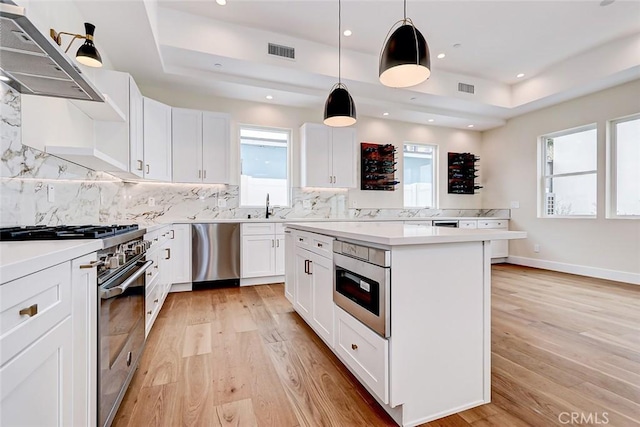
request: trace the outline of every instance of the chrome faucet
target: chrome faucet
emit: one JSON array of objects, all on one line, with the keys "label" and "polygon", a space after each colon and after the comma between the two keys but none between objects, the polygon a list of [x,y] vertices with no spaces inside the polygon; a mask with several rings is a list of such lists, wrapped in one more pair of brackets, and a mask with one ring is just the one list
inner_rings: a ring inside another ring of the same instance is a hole
[{"label": "chrome faucet", "polygon": [[266,198],[266,219],[268,219],[270,214],[269,207],[269,193],[267,193]]}]

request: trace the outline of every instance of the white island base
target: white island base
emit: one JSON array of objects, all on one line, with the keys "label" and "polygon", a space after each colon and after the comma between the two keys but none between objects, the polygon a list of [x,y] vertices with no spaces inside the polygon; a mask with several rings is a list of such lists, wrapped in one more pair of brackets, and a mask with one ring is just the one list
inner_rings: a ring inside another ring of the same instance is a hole
[{"label": "white island base", "polygon": [[[313,300],[312,307],[333,307],[333,327],[324,326],[319,335],[400,426],[414,426],[490,402],[491,394],[491,240],[521,238],[527,236],[523,232],[444,229],[406,225],[350,223],[317,225],[289,224],[294,238],[322,235],[391,251],[390,337],[385,339],[335,305]],[[287,291],[293,296],[294,308],[316,331],[318,322],[309,321],[309,314],[300,309],[296,295],[296,275],[287,272]],[[313,289],[315,299],[328,298],[326,291]],[[333,284],[314,283],[316,287],[333,288]],[[295,246],[297,260],[302,249]],[[312,314],[311,319],[322,316]],[[329,336],[327,329],[333,329]]]}]

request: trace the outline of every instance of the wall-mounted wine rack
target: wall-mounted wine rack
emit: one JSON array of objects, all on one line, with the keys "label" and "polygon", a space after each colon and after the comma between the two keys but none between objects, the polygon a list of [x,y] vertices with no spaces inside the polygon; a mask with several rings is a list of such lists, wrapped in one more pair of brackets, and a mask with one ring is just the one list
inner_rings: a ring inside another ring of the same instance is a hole
[{"label": "wall-mounted wine rack", "polygon": [[478,171],[476,163],[481,159],[471,153],[456,153],[448,152],[448,194],[474,194],[476,190],[480,189],[483,187],[475,184],[475,180]]},{"label": "wall-mounted wine rack", "polygon": [[395,186],[400,182],[395,180],[396,164],[397,162],[395,157],[396,151],[395,147],[391,144],[361,143],[361,190],[395,191]]}]

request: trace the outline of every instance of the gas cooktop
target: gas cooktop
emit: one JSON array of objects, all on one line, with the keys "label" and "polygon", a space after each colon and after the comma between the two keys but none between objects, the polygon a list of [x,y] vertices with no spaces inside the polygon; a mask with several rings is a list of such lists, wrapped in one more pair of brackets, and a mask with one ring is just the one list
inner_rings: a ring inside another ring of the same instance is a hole
[{"label": "gas cooktop", "polygon": [[131,225],[121,225],[99,226],[92,225],[72,226],[37,226],[15,227],[4,227],[0,228],[0,241],[51,240],[76,239],[103,239],[127,233],[138,230],[138,224]]}]

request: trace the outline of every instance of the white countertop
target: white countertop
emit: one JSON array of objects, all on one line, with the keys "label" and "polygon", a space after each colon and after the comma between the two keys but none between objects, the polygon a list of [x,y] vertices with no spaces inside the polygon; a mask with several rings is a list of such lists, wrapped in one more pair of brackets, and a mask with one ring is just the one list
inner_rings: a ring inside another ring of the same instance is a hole
[{"label": "white countertop", "polygon": [[[502,216],[492,217],[445,217],[436,216],[432,217],[398,217],[376,218],[367,217],[363,218],[270,218],[268,219],[262,218],[209,219],[183,220],[175,220],[170,223],[177,224],[193,224],[216,223],[243,223],[252,222],[257,223],[272,222],[276,223],[311,222],[327,222],[331,223],[338,222],[377,222],[422,221],[445,220],[449,221],[456,220],[460,221],[469,220],[508,220],[511,218]],[[147,227],[147,229],[154,227],[154,225],[147,225],[141,224],[140,227]]]},{"label": "white countertop", "polygon": [[511,231],[499,229],[467,229],[440,227],[428,227],[406,224],[393,224],[381,222],[327,222],[323,223],[291,222],[285,225],[291,228],[340,238],[391,246],[445,243],[526,238],[526,232],[520,231]]},{"label": "white countertop", "polygon": [[102,249],[103,243],[101,239],[94,240],[59,240],[0,242],[0,283],[4,283],[35,272],[84,255]]}]

